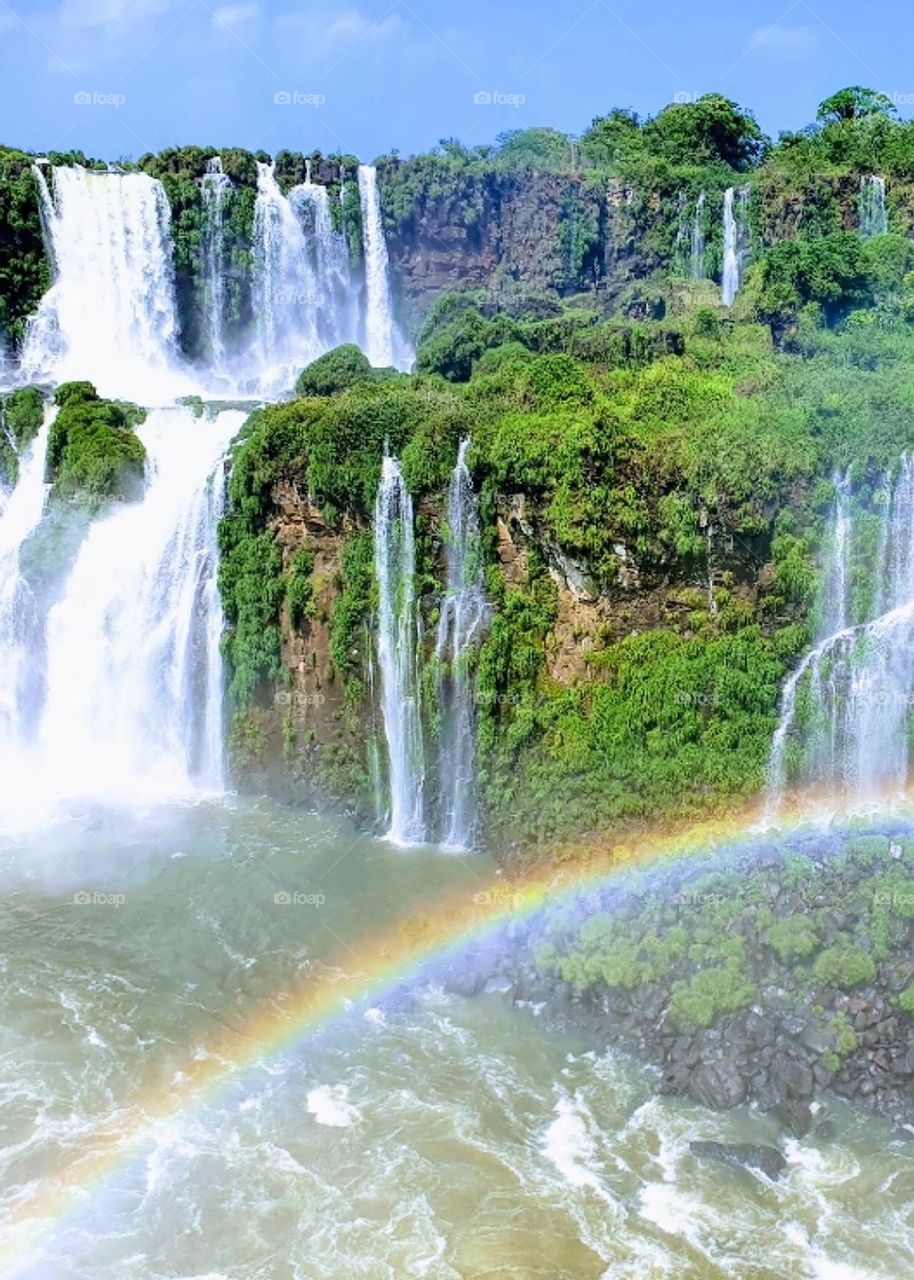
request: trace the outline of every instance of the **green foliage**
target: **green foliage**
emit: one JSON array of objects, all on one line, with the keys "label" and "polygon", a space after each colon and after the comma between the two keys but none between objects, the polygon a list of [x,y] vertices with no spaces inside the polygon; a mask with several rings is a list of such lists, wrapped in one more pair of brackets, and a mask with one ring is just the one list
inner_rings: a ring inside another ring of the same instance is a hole
[{"label": "green foliage", "polygon": [[914,1017],[914,983],[905,988],[897,998],[897,1006],[904,1012],[913,1017]]},{"label": "green foliage", "polygon": [[373,536],[369,531],[359,531],[348,536],[342,546],[340,584],[332,606],[330,649],[335,669],[351,680],[362,676],[364,655],[363,638],[374,596],[374,569]]},{"label": "green foliage", "polygon": [[306,367],[299,376],[296,385],[296,395],[301,396],[329,396],[358,384],[372,381],[384,376],[396,375],[395,370],[375,370],[360,348],[348,343],[329,351]]},{"label": "green foliage", "polygon": [[50,272],[44,252],[38,196],[35,179],[31,171],[32,157],[20,151],[0,147],[0,353],[5,344],[4,337],[13,345],[18,344],[24,333],[26,318],[36,310],[41,297],[48,287]]},{"label": "green foliage", "polygon": [[768,931],[768,942],[782,963],[790,963],[808,958],[818,949],[820,941],[818,933],[812,921],[805,915],[793,915],[776,921]]},{"label": "green foliage", "polygon": [[813,972],[816,981],[826,986],[845,990],[864,983],[872,982],[876,974],[876,968],[872,956],[861,948],[851,944],[843,944],[822,950],[814,963]]},{"label": "green foliage", "polygon": [[312,552],[306,547],[301,547],[293,554],[287,579],[286,592],[286,604],[288,611],[290,624],[294,630],[300,630],[311,611],[313,594],[312,574],[314,569],[314,558]]},{"label": "green foliage", "polygon": [[744,170],[762,155],[767,141],[751,113],[741,110],[735,103],[719,94],[704,94],[693,103],[671,103],[644,127],[646,145],[671,162],[678,164],[701,164],[720,163],[740,171]]},{"label": "green foliage", "polygon": [[855,305],[864,302],[871,296],[866,253],[858,236],[848,232],[836,232],[814,239],[779,242],[769,249],[757,267],[760,284],[757,305],[758,316],[772,324],[796,317],[799,307],[812,302],[820,304],[829,323],[835,323]]},{"label": "green foliage", "polygon": [[11,487],[18,478],[18,456],[30,443],[38,431],[43,420],[44,406],[41,393],[34,387],[19,388],[0,397],[0,483]]},{"label": "green foliage", "polygon": [[230,667],[229,693],[235,708],[246,708],[263,692],[264,681],[277,680],[282,674],[279,613],[286,591],[281,550],[272,531],[253,532],[244,518],[226,517],[219,525],[220,568],[219,586],[228,627],[224,640],[224,651]]},{"label": "green foliage", "polygon": [[144,414],[134,406],[128,406],[99,398],[91,384],[84,382],[62,384],[54,394],[58,410],[49,435],[47,458],[48,475],[52,479],[54,500],[69,499],[94,507],[112,499],[123,499],[135,496],[141,488],[145,465],[145,449],[132,428]]},{"label": "green foliage", "polygon": [[819,106],[816,117],[818,121],[826,123],[859,120],[878,115],[893,116],[898,113],[890,98],[880,92],[859,86],[850,86],[842,89],[825,99]]},{"label": "green foliage", "polygon": [[675,986],[669,1005],[669,1013],[672,1020],[680,1026],[706,1028],[720,1015],[737,1011],[748,1006],[755,995],[755,987],[743,968],[735,963],[719,967],[700,970],[687,982]]}]

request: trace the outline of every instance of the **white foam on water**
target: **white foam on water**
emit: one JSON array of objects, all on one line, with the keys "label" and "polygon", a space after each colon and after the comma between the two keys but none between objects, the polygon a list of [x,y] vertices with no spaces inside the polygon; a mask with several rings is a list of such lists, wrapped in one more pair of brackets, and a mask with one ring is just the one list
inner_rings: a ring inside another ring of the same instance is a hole
[{"label": "white foam on water", "polygon": [[336,1128],[349,1127],[362,1118],[358,1109],[348,1102],[349,1092],[347,1085],[325,1085],[314,1088],[308,1092],[306,1100],[306,1109],[314,1118],[317,1124]]}]

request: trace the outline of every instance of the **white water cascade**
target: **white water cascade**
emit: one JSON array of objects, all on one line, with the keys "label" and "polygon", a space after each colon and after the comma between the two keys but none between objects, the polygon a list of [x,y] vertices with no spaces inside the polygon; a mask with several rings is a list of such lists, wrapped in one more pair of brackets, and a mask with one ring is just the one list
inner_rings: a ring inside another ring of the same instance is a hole
[{"label": "white water cascade", "polygon": [[748,204],[749,188],[744,186],[737,189],[727,188],[724,197],[723,226],[724,243],[721,294],[723,306],[731,307],[740,287],[748,251]]},{"label": "white water cascade", "polygon": [[210,366],[217,375],[224,370],[226,353],[225,330],[226,259],[225,254],[225,206],[232,188],[231,180],[223,171],[221,158],[215,155],[207,163],[206,174],[199,180],[204,213],[203,239],[201,248],[204,322]]},{"label": "white water cascade", "polygon": [[876,175],[862,177],[860,181],[860,192],[858,200],[858,220],[860,236],[865,239],[888,233],[888,220],[885,200],[886,194],[886,183],[883,177]]},{"label": "white water cascade", "polygon": [[356,343],[358,338],[358,306],[351,276],[348,247],[344,235],[333,228],[328,192],[325,186],[311,182],[307,181],[293,188],[289,194],[289,201],[311,246],[312,263],[316,279],[318,306],[317,322],[319,339],[325,351],[344,343]]},{"label": "white water cascade", "polygon": [[381,681],[381,704],[387,748],[390,801],[390,819],[387,839],[402,846],[423,842],[426,834],[423,808],[424,764],[417,655],[417,623],[415,593],[415,551],[412,501],[397,460],[385,455],[376,501],[374,529],[375,567],[379,591],[379,610],[377,630],[377,655]]},{"label": "white water cascade", "polygon": [[389,273],[389,260],[384,232],[375,166],[361,165],[357,168],[362,217],[365,270],[365,336],[364,347],[371,364],[377,367],[394,366],[407,369],[411,360],[393,318]]},{"label": "white water cascade", "polygon": [[447,503],[447,529],[446,538],[447,584],[437,633],[436,655],[439,665],[438,699],[441,722],[441,737],[439,757],[439,787],[441,799],[443,843],[447,848],[466,849],[472,845],[474,813],[475,738],[474,687],[469,665],[487,619],[488,612],[484,592],[478,502],[466,460],[469,438],[460,443],[457,461],[450,480]]},{"label": "white water cascade", "polygon": [[24,380],[62,382],[79,379],[90,380],[102,395],[129,398],[146,404],[161,404],[194,389],[178,368],[177,331],[168,201],[161,183],[143,173],[94,172],[78,167],[54,166],[50,188],[41,166],[33,166],[40,197],[43,223],[54,279],[29,326],[20,363]]},{"label": "white water cascade", "polygon": [[0,511],[0,756],[17,747],[24,736],[25,705],[35,653],[32,637],[34,613],[31,591],[21,571],[20,559],[23,546],[29,536],[37,527],[44,511],[47,489],[45,473],[48,438],[55,411],[48,408],[38,434],[20,457],[18,481]]},{"label": "white water cascade", "polygon": [[47,690],[38,748],[42,775],[53,780],[58,798],[74,796],[140,803],[223,786],[221,707],[222,677],[219,644],[222,622],[216,583],[216,527],[221,508],[223,454],[245,418],[241,411],[225,411],[212,418],[196,418],[190,410],[173,408],[151,411],[139,432],[147,450],[147,486],[142,501],[120,505],[94,522],[81,547],[60,601],[52,608],[47,621]]},{"label": "white water cascade", "polygon": [[256,327],[256,362],[259,367],[258,381],[264,393],[284,391],[293,384],[297,372],[323,352],[317,325],[318,292],[316,278],[303,228],[292,206],[277,184],[273,164],[259,163],[253,237],[253,304]]},{"label": "white water cascade", "polygon": [[[867,806],[885,795],[898,795],[907,783],[909,764],[909,733],[914,695],[914,456],[904,455],[893,485],[879,540],[869,618],[853,622],[850,603],[854,532],[847,477],[838,482],[829,554],[824,577],[825,606],[818,641],[785,683],[769,767],[768,816],[777,816],[783,802],[789,772],[799,772],[798,781],[840,795],[850,807]],[[796,746],[802,767],[788,770],[788,753]]]},{"label": "white water cascade", "polygon": [[697,197],[694,211],[691,234],[690,257],[690,275],[693,280],[703,279],[705,275],[704,209],[706,201],[706,194],[703,189]]}]

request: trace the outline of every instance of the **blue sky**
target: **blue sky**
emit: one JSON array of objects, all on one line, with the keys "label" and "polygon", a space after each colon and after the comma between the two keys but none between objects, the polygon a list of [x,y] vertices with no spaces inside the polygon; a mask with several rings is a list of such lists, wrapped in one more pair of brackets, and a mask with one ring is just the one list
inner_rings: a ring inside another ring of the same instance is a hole
[{"label": "blue sky", "polygon": [[470,144],[491,141],[502,130],[545,123],[577,133],[616,104],[651,114],[676,97],[717,90],[752,108],[769,134],[812,121],[818,101],[838,87],[859,82],[896,96],[902,117],[914,115],[914,6],[891,0],[862,5],[848,0],[717,2],[702,0],[357,0],[28,0],[0,0],[0,142],[40,150],[77,148],[109,160],[186,142],[217,146],[354,152],[366,160],[395,147],[405,154],[430,147],[441,137],[456,136]]}]

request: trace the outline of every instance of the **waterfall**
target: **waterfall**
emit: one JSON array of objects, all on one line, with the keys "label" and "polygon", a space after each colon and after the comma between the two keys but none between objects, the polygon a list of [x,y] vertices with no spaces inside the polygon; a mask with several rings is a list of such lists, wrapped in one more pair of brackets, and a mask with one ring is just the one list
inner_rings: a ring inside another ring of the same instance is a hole
[{"label": "waterfall", "polygon": [[740,287],[748,249],[748,224],[747,211],[749,191],[748,185],[737,189],[729,188],[725,191],[723,219],[724,243],[721,295],[723,305],[730,308]]},{"label": "waterfall", "polygon": [[258,193],[255,206],[253,256],[254,263],[253,298],[256,332],[255,381],[265,393],[278,393],[291,388],[299,371],[324,352],[340,344],[358,340],[358,318],[345,237],[333,228],[327,189],[308,180],[283,195],[277,183],[272,165],[258,164]]},{"label": "waterfall", "polygon": [[203,291],[204,328],[206,334],[209,359],[214,372],[223,370],[225,359],[225,278],[226,266],[224,233],[226,200],[232,189],[231,179],[223,172],[221,158],[215,155],[207,163],[206,173],[200,181],[204,218],[201,259]]},{"label": "waterfall", "polygon": [[423,811],[424,760],[420,716],[417,653],[417,621],[415,603],[415,552],[412,502],[396,459],[385,455],[376,501],[374,534],[375,546],[375,567],[379,592],[377,654],[381,680],[381,706],[388,753],[390,804],[389,840],[402,845],[421,843],[426,838]]},{"label": "waterfall", "polygon": [[376,367],[398,366],[405,369],[411,362],[393,318],[389,273],[389,260],[383,226],[375,166],[359,165],[358,175],[363,231],[366,288],[365,315],[365,348],[369,361]]},{"label": "waterfall", "polygon": [[356,342],[358,334],[358,318],[351,277],[348,247],[344,235],[333,228],[327,187],[309,181],[290,190],[289,202],[298,219],[311,246],[313,268],[316,280],[317,320],[319,339],[325,351],[343,343]]},{"label": "waterfall", "polygon": [[54,269],[53,281],[27,331],[20,368],[26,380],[61,382],[78,379],[90,380],[102,395],[128,397],[144,403],[163,403],[194,388],[178,371],[177,326],[170,233],[170,209],[162,184],[145,174],[96,173],[79,167],[54,166],[52,173],[53,192],[40,165],[32,166],[38,188],[47,250]]},{"label": "waterfall", "polygon": [[824,639],[845,629],[849,622],[849,592],[852,527],[850,474],[848,470],[842,475],[835,475],[832,482],[835,490],[835,507],[823,579],[823,604],[822,617],[817,629],[817,639]]},{"label": "waterfall", "polygon": [[879,175],[863,176],[860,181],[860,191],[858,199],[858,222],[860,236],[865,239],[888,233],[888,222],[885,200],[886,188],[885,179]]},{"label": "waterfall", "polygon": [[318,298],[317,284],[302,226],[291,205],[278,186],[272,164],[258,163],[258,188],[255,206],[253,238],[253,300],[260,385],[266,393],[288,390],[300,369],[319,356],[324,349],[319,339],[316,318]]},{"label": "waterfall", "polygon": [[[900,793],[908,778],[910,716],[914,694],[914,456],[905,454],[901,461],[883,520],[874,569],[875,583],[868,618],[860,623],[852,620],[850,602],[853,526],[849,477],[837,480],[832,532],[823,579],[825,603],[816,643],[785,683],[769,767],[767,809],[770,817],[779,811],[788,779],[787,751],[795,743],[802,758],[800,781],[840,793],[850,805],[871,803],[884,793]],[[799,692],[805,686],[808,691],[805,720],[797,723]]]},{"label": "waterfall", "polygon": [[35,654],[33,635],[34,612],[31,591],[21,571],[20,554],[24,543],[37,526],[43,514],[47,489],[45,473],[48,438],[54,412],[49,407],[39,432],[20,457],[18,481],[0,511],[0,746],[13,748],[23,740],[25,730],[24,719]]},{"label": "waterfall", "polygon": [[693,280],[703,279],[705,275],[705,247],[703,223],[706,194],[703,189],[697,196],[692,224],[690,258],[690,275]]},{"label": "waterfall", "polygon": [[450,480],[447,502],[447,585],[439,622],[436,650],[439,667],[438,693],[441,730],[439,765],[443,842],[448,848],[465,849],[472,844],[475,803],[474,790],[475,739],[474,690],[468,664],[487,618],[482,568],[478,503],[466,461],[469,438],[460,443],[457,461]]},{"label": "waterfall", "polygon": [[63,796],[92,796],[134,803],[187,793],[200,786],[216,789],[222,787],[222,679],[219,646],[222,619],[216,587],[216,531],[223,481],[221,458],[245,418],[239,410],[197,420],[189,409],[152,410],[139,432],[147,450],[147,486],[141,502],[120,505],[93,523],[71,570],[61,599],[50,611],[47,624],[47,692],[38,745],[42,771]]}]

